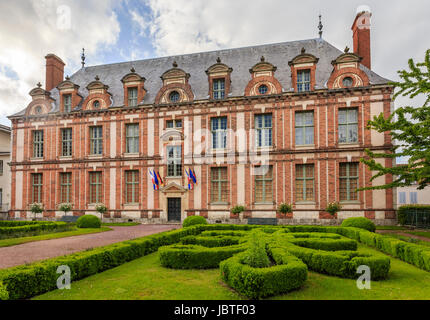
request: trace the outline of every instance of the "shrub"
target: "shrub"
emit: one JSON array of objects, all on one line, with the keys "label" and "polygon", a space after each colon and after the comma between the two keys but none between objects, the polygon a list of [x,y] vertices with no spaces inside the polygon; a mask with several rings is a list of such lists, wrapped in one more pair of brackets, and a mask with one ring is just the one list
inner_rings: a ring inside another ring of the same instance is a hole
[{"label": "shrub", "polygon": [[292,213],[292,205],[290,204],[285,203],[281,203],[278,208],[278,212],[282,213],[280,214],[285,214]]},{"label": "shrub", "polygon": [[29,221],[0,221],[0,238],[6,238],[35,235],[42,232],[49,231],[64,231],[72,228],[72,225],[68,224],[64,222],[57,222]]},{"label": "shrub", "polygon": [[368,219],[364,217],[352,217],[354,218],[349,218],[344,220],[341,225],[343,227],[354,227],[363,229],[367,230],[371,232],[375,232],[376,228],[375,224],[369,219]]},{"label": "shrub", "polygon": [[202,225],[207,224],[207,222],[205,218],[201,216],[190,216],[183,220],[183,228],[184,228],[196,225]]},{"label": "shrub", "polygon": [[254,268],[264,268],[270,266],[270,261],[266,251],[266,242],[259,232],[252,232],[249,243],[248,242],[249,248],[245,253],[242,258],[241,263],[246,264]]},{"label": "shrub", "polygon": [[237,205],[239,206],[236,206],[231,209],[231,213],[234,214],[239,214],[244,211],[245,211],[245,207],[243,206]]},{"label": "shrub", "polygon": [[70,203],[62,203],[58,205],[58,209],[61,211],[62,211],[66,214],[72,210],[72,206],[74,206]]},{"label": "shrub", "polygon": [[34,203],[30,205],[30,211],[34,214],[42,213],[43,211],[43,204],[39,203]]},{"label": "shrub", "polygon": [[235,245],[239,244],[239,242],[240,238],[235,236],[224,236],[220,235],[222,236],[188,236],[181,239],[182,244],[193,244],[211,248],[214,247],[221,247]]},{"label": "shrub", "polygon": [[91,215],[83,215],[85,216],[81,216],[77,221],[77,227],[80,228],[100,228],[101,226],[101,221],[98,217]]},{"label": "shrub", "polygon": [[332,202],[327,205],[326,212],[327,212],[332,215],[334,215],[341,210],[342,206],[337,202]]},{"label": "shrub", "polygon": [[209,248],[197,245],[174,245],[170,246],[162,247],[159,250],[159,256],[161,265],[165,267],[177,269],[203,269],[218,268],[221,261],[225,260],[242,251],[246,250],[245,245]]}]

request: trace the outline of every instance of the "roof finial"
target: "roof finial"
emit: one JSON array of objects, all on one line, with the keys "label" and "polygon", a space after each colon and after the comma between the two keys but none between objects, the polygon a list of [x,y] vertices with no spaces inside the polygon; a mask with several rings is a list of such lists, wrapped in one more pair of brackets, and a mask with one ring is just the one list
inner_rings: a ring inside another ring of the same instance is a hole
[{"label": "roof finial", "polygon": [[97,75],[96,74],[95,80],[98,81],[100,80],[99,76]]},{"label": "roof finial", "polygon": [[216,59],[217,63],[221,63],[221,58],[219,57],[217,57],[217,61]]},{"label": "roof finial", "polygon": [[301,54],[305,54],[306,50],[304,47],[301,49]]},{"label": "roof finial", "polygon": [[68,74],[65,79],[68,81],[70,80],[70,78]]},{"label": "roof finial", "polygon": [[265,62],[265,57],[263,56],[260,58],[261,62]]},{"label": "roof finial", "polygon": [[174,68],[177,68],[178,66],[177,62],[175,61],[174,60],[173,64],[172,64]]},{"label": "roof finial", "polygon": [[135,73],[135,71],[136,71],[134,67],[133,67],[130,69],[131,73]]},{"label": "roof finial", "polygon": [[85,58],[86,60],[85,54],[85,50],[84,48],[82,49],[81,60],[82,68],[86,67],[85,66]]},{"label": "roof finial", "polygon": [[42,86],[42,85],[39,81],[37,84],[38,89],[39,88],[43,87]]},{"label": "roof finial", "polygon": [[322,19],[321,21],[322,16],[323,15],[319,14],[319,23],[318,27],[319,31],[319,37],[321,40],[323,32],[323,28]]},{"label": "roof finial", "polygon": [[346,48],[344,50],[345,53],[348,53],[350,49],[347,45]]}]

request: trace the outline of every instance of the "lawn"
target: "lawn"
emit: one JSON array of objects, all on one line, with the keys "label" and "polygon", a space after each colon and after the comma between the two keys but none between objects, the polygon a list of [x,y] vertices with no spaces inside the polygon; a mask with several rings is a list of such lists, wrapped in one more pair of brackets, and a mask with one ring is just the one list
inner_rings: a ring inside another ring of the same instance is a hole
[{"label": "lawn", "polygon": [[[228,300],[243,299],[222,282],[219,269],[205,270],[174,270],[164,268],[160,265],[157,252],[118,267],[73,283],[71,290],[56,290],[34,298],[36,300],[152,300],[204,300],[208,299],[219,300]],[[381,300],[389,299],[398,300],[402,299],[421,300],[430,300],[430,273],[420,269],[394,258],[391,258],[391,268],[388,279],[383,281],[373,281],[371,290],[361,290],[357,289],[355,280],[346,279],[329,276],[313,272],[308,272],[308,279],[300,290],[284,295],[273,297],[271,299],[285,300],[342,299],[364,300],[369,299]],[[377,255],[385,255],[378,251],[360,244],[359,249],[360,251]]]},{"label": "lawn", "polygon": [[107,231],[111,231],[112,229],[108,227],[103,227],[95,229],[90,228],[86,229],[84,228],[80,229],[74,226],[73,230],[64,232],[60,232],[48,233],[40,235],[24,237],[17,238],[13,238],[0,240],[0,247],[6,247],[11,246],[37,241],[55,239],[69,237],[87,234],[103,232]]},{"label": "lawn", "polygon": [[406,233],[419,236],[425,237],[430,239],[430,231],[414,231],[412,232],[406,232]]}]

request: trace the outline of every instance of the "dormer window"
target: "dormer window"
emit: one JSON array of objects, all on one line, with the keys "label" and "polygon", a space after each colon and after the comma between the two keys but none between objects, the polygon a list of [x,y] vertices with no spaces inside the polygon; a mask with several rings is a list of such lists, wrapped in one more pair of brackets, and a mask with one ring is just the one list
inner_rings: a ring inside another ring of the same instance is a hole
[{"label": "dormer window", "polygon": [[137,98],[138,92],[137,87],[131,87],[133,88],[128,88],[128,106],[131,107],[136,107],[138,104],[138,96]]},{"label": "dormer window", "polygon": [[174,91],[169,94],[169,98],[170,102],[175,103],[179,102],[180,98],[180,96],[179,92],[175,91]]},{"label": "dormer window", "polygon": [[64,100],[64,112],[71,112],[72,106],[72,96],[71,94],[67,94],[63,96]]},{"label": "dormer window", "polygon": [[93,108],[95,109],[99,109],[100,107],[100,103],[97,99],[93,104]]},{"label": "dormer window", "polygon": [[213,95],[214,99],[224,99],[225,97],[225,79],[214,79],[213,82]]},{"label": "dormer window", "polygon": [[310,70],[299,70],[297,73],[297,91],[300,92],[305,92],[310,91],[311,83],[311,74]]},{"label": "dormer window", "polygon": [[351,87],[352,87],[353,83],[353,79],[350,77],[345,77],[342,82],[344,87],[348,88]]}]

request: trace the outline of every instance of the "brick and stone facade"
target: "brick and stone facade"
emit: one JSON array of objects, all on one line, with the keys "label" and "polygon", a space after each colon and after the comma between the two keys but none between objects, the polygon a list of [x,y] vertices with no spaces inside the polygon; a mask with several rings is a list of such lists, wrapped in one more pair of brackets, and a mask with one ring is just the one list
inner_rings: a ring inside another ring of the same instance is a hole
[{"label": "brick and stone facade", "polygon": [[[90,198],[92,193],[97,192],[97,202],[103,202],[109,209],[104,218],[141,221],[147,223],[160,223],[169,221],[169,199],[180,199],[181,219],[191,215],[201,215],[213,222],[246,222],[247,217],[278,217],[281,223],[313,223],[334,224],[347,217],[364,215],[380,224],[395,223],[393,190],[368,191],[355,193],[349,183],[345,184],[345,173],[362,187],[390,182],[391,177],[382,177],[371,182],[372,173],[358,160],[365,156],[365,149],[388,153],[392,145],[389,133],[380,133],[368,130],[365,125],[373,117],[383,112],[387,117],[392,111],[392,88],[386,80],[362,65],[362,57],[354,53],[340,51],[321,39],[309,40],[172,57],[83,68],[67,80],[47,78],[46,83],[56,82],[53,90],[33,89],[31,95],[33,100],[25,110],[12,116],[12,195],[10,216],[29,219],[29,204],[35,201],[35,192],[41,191],[38,200],[44,204],[44,217],[50,219],[63,215],[57,209],[62,200],[61,174],[70,173],[71,180],[67,187],[74,215],[95,214],[95,205]],[[167,154],[176,145],[180,153],[181,174],[169,177]],[[297,143],[296,131],[301,129],[301,124],[296,124],[297,115],[307,111],[307,121],[313,124],[306,131],[307,143]],[[226,130],[220,134],[226,145],[214,149],[213,122],[214,118],[224,118]],[[309,90],[297,92],[298,70],[309,70]],[[43,157],[34,157],[34,131],[43,131]],[[71,129],[71,155],[63,156],[63,129]],[[343,208],[335,218],[325,212],[327,203],[341,200]],[[100,154],[94,154],[92,132],[93,127],[101,127]],[[305,189],[307,201],[302,201],[302,183],[297,175],[304,163],[308,180]],[[269,165],[270,177],[262,183],[255,169],[261,164]],[[154,190],[150,170],[157,171],[165,182],[158,190]],[[293,213],[284,216],[277,213],[277,207],[284,202],[293,204]],[[214,82],[221,79],[224,99],[214,99]],[[135,147],[129,152],[129,127],[135,123]],[[193,169],[198,182],[189,191],[187,169]],[[246,211],[238,217],[229,212],[234,205],[245,205]],[[64,113],[64,94],[71,94],[72,110]],[[262,135],[266,138],[258,140],[261,114],[268,128]],[[61,64],[54,55],[47,55],[47,68]],[[41,174],[41,189],[34,189],[34,174]],[[97,186],[90,180],[93,172],[100,172]],[[133,184],[125,178],[132,170],[137,177]],[[130,95],[136,95],[137,104],[130,106]],[[180,121],[180,127],[167,125],[171,120]],[[217,183],[217,168],[221,168],[219,177],[223,182]],[[134,192],[133,203],[129,203],[129,192]],[[351,140],[344,141],[342,129]],[[386,166],[394,165],[384,158]]]}]

